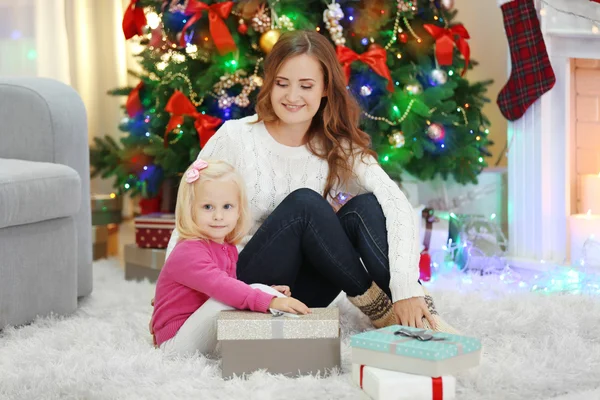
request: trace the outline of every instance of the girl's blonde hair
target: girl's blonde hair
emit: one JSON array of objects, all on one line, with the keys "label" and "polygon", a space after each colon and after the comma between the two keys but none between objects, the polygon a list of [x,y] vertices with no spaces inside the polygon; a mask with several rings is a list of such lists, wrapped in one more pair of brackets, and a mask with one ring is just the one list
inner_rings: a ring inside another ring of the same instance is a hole
[{"label": "girl's blonde hair", "polygon": [[234,229],[225,238],[225,242],[233,244],[238,244],[248,232],[250,224],[250,216],[245,186],[242,178],[236,170],[228,162],[217,160],[206,160],[208,164],[207,167],[199,171],[199,178],[195,181],[189,184],[186,180],[187,173],[192,167],[190,166],[181,179],[178,191],[176,208],[175,212],[176,224],[176,228],[179,234],[179,240],[196,239],[211,240],[203,234],[200,227],[196,224],[195,219],[196,201],[200,196],[201,188],[200,183],[204,181],[216,180],[221,181],[232,181],[237,185],[239,193],[239,219]]}]

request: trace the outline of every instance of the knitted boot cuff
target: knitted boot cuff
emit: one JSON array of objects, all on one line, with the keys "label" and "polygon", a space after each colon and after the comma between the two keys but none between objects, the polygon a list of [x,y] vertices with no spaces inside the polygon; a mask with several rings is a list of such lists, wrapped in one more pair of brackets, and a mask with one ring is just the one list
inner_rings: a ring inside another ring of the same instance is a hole
[{"label": "knitted boot cuff", "polygon": [[396,324],[396,318],[393,312],[391,300],[383,290],[373,282],[370,288],[364,293],[355,297],[348,296],[349,301],[354,305],[362,312],[369,317],[372,323],[376,328],[380,328]]}]

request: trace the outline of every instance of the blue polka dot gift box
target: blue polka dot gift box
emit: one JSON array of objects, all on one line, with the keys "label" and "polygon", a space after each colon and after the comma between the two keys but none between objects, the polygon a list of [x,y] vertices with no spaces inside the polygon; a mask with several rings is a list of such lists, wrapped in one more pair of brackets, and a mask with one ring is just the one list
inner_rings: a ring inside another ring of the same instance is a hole
[{"label": "blue polka dot gift box", "polygon": [[445,333],[428,331],[398,325],[394,325],[376,330],[360,333],[351,337],[352,357],[352,363],[412,374],[436,377],[447,375],[453,375],[459,372],[479,365],[482,348],[481,342],[476,338]]}]

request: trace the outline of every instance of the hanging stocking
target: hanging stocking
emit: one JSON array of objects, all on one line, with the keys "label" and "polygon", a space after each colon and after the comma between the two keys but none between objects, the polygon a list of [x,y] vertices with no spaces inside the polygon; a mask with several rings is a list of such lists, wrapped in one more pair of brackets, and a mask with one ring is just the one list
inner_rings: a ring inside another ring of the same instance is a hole
[{"label": "hanging stocking", "polygon": [[555,85],[555,75],[550,63],[533,0],[517,0],[513,1],[499,0],[503,15],[505,28],[511,55],[512,70],[508,81],[498,96],[497,103],[502,113],[508,120],[513,121],[519,119],[534,102]]}]

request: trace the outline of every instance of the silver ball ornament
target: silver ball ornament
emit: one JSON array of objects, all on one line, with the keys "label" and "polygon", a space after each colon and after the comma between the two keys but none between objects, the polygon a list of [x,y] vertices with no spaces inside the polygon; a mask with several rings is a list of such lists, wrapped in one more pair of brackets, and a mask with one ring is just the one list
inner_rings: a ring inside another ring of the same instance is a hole
[{"label": "silver ball ornament", "polygon": [[447,82],[448,78],[447,72],[441,69],[435,69],[431,72],[431,76],[434,81],[439,84],[444,84]]}]

